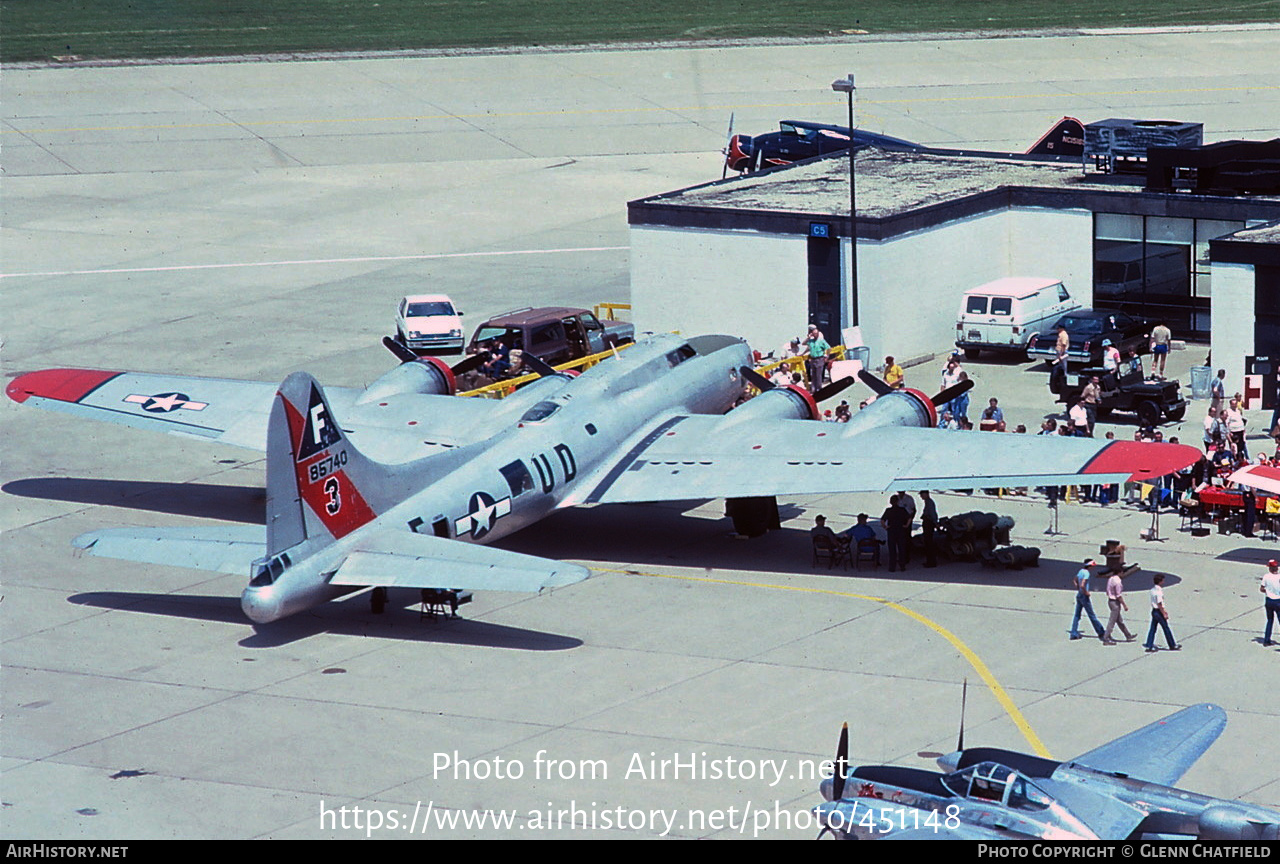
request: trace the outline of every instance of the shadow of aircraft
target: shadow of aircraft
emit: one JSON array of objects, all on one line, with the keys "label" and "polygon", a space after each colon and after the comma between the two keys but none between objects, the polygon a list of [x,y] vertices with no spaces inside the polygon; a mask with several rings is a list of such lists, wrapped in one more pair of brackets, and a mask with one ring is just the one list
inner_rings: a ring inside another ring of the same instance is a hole
[{"label": "shadow of aircraft", "polygon": [[178,483],[80,478],[33,478],[12,481],[0,487],[0,491],[22,497],[107,506],[253,524],[265,524],[265,490],[256,486],[231,486],[197,483]]},{"label": "shadow of aircraft", "polygon": [[[277,647],[322,634],[346,635],[440,644],[447,644],[531,651],[557,651],[575,648],[583,644],[581,640],[573,637],[470,619],[421,618],[417,605],[390,604],[382,615],[371,615],[364,596],[349,596],[267,625],[252,625],[242,614],[239,597],[163,594],[136,592],[86,592],[67,597],[71,603],[105,609],[233,624],[253,629],[253,633],[237,643],[246,648],[266,648]],[[409,596],[410,592],[392,591],[392,598]]]}]

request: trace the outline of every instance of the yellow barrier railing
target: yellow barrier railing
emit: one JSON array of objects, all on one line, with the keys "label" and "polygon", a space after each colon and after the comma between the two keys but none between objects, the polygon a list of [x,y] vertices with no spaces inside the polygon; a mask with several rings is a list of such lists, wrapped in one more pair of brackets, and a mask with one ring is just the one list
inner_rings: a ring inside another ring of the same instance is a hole
[{"label": "yellow barrier railing", "polygon": [[[536,372],[514,378],[501,380],[475,389],[458,393],[459,396],[500,399],[512,393],[521,386],[540,377]],[[553,367],[556,371],[585,370],[614,355],[615,351],[624,350],[635,343],[626,343],[611,349],[561,364]]]},{"label": "yellow barrier railing", "polygon": [[614,313],[617,311],[625,311],[629,312],[632,308],[631,303],[611,302],[602,302],[593,306],[593,312],[597,319],[614,320],[624,320],[619,318]]},{"label": "yellow barrier railing", "polygon": [[[803,355],[769,362],[756,370],[765,377],[770,377],[779,367],[786,367],[790,373],[799,372],[807,387],[809,382],[807,361],[809,355]],[[828,362],[846,360],[846,350],[844,345],[833,346],[828,352],[827,357]]]}]

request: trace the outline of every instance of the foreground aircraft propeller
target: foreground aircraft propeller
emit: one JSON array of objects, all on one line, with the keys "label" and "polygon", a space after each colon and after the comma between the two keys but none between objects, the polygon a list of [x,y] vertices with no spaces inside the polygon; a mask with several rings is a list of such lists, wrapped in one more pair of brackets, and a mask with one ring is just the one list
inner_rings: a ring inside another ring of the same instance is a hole
[{"label": "foreground aircraft propeller", "polygon": [[[813,399],[815,403],[822,402],[836,395],[855,383],[855,378],[848,376],[830,383],[813,393]],[[742,366],[739,371],[751,384],[763,393],[775,389],[779,386],[767,379],[755,370],[748,366]]]},{"label": "foreground aircraft propeller", "polygon": [[844,722],[838,741],[834,767],[833,780],[833,795],[835,800],[842,799],[849,769],[848,760],[848,723]]},{"label": "foreground aircraft propeller", "polygon": [[[965,380],[943,390],[929,399],[935,408],[948,403],[961,394],[972,388],[975,382],[971,380]],[[895,392],[895,388],[865,370],[859,370],[858,375],[860,380],[875,392],[877,396],[883,396]]]}]

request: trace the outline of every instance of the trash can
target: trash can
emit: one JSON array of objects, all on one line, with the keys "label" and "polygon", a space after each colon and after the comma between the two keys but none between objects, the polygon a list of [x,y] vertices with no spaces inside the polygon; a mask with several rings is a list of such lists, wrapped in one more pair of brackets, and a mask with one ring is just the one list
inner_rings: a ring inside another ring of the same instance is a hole
[{"label": "trash can", "polygon": [[1212,379],[1212,366],[1193,366],[1190,371],[1191,398],[1196,399],[1206,399],[1210,397],[1210,386]]}]

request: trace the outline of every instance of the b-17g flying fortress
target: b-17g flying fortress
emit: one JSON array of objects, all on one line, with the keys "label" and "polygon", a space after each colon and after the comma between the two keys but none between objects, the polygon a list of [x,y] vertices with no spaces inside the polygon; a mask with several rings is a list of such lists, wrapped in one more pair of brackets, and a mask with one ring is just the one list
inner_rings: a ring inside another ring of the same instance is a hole
[{"label": "b-17g flying fortress", "polygon": [[[1066,112],[1102,114],[1097,84],[1079,69],[1027,111],[1024,80],[1049,57],[1125,53],[1151,61],[1145,111],[1187,114],[1186,95],[1235,80],[1212,62],[1223,38],[1260,52],[1264,34],[1173,34],[1182,54],[1206,51],[1204,78],[1156,87],[1176,65],[1141,36],[643,51],[13,70],[6,73],[6,365],[4,743],[4,833],[19,839],[451,837],[753,837],[876,836],[886,817],[960,819],[950,837],[983,841],[1176,835],[1245,843],[1275,840],[1280,781],[1259,742],[1280,716],[1271,651],[1257,647],[1257,574],[1272,544],[1214,537],[1194,547],[1176,532],[1139,550],[1147,513],[1062,504],[1058,534],[1044,535],[1044,498],[991,498],[984,490],[1145,482],[1195,463],[1199,448],[1105,439],[954,433],[940,429],[936,363],[907,369],[909,387],[891,388],[866,373],[814,388],[768,384],[755,373],[753,348],[734,334],[643,334],[576,375],[527,359],[533,380],[500,400],[458,395],[458,379],[479,362],[385,354],[396,298],[447,292],[476,321],[518,305],[579,304],[626,297],[626,201],[718,176],[723,116],[735,109],[742,129],[787,114],[841,119],[824,82],[849,64],[882,69],[883,129],[911,140],[1009,150]],[[956,561],[898,572],[813,568],[809,530],[819,512],[840,529],[899,490],[932,490],[940,514],[987,508],[1014,515],[1017,540],[1042,547],[1040,567],[1004,574]],[[1067,640],[1072,574],[1110,536],[1124,536],[1141,575],[1126,578],[1133,618],[1145,617],[1146,574],[1162,571],[1183,652],[1153,654]],[[971,365],[983,394],[999,386],[1005,411],[1039,421],[1044,381],[997,362]],[[942,773],[925,769],[927,748],[950,749],[958,691],[968,678],[967,735],[990,746],[941,756]],[[987,124],[976,124],[956,70],[985,71],[1000,57]],[[753,68],[796,69],[800,57],[819,82],[760,83],[752,94],[724,90]],[[776,514],[776,530],[745,540],[725,516],[726,505]],[[820,422],[838,400],[870,401],[845,424]],[[848,718],[854,734],[829,763],[831,728]],[[534,89],[492,94],[493,76]],[[890,840],[948,835],[901,827]]]}]

